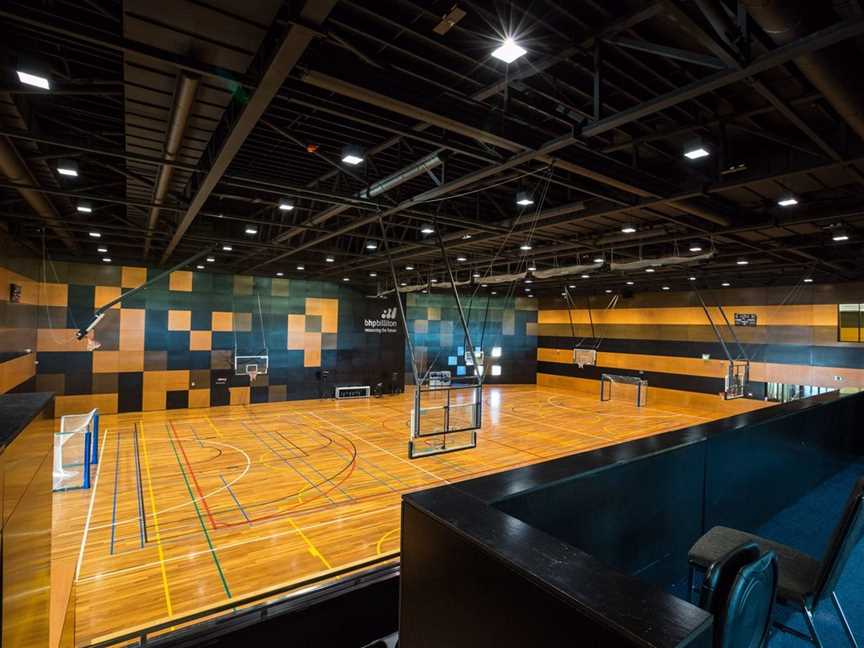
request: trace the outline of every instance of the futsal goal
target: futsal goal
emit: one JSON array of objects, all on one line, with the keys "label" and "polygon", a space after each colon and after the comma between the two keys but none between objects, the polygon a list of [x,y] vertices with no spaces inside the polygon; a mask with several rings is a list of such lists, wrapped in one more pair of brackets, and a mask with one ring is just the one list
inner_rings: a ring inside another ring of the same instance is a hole
[{"label": "futsal goal", "polygon": [[90,466],[98,463],[99,409],[94,409],[85,414],[64,415],[61,419],[60,431],[55,433],[54,444],[53,479],[53,490],[58,491],[77,489],[86,489],[90,487]]},{"label": "futsal goal", "polygon": [[647,396],[648,380],[633,376],[602,373],[600,381],[600,400],[603,402],[615,400],[627,402],[640,407],[647,405]]}]

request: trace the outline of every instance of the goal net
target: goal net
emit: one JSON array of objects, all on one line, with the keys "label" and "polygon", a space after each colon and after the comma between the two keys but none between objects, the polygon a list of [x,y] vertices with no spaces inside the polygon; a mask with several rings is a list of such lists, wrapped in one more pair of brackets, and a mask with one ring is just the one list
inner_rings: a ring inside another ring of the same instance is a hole
[{"label": "goal net", "polygon": [[61,418],[60,431],[54,434],[53,489],[59,491],[90,487],[90,466],[98,462],[98,449],[99,415],[98,408],[84,414],[66,415]]},{"label": "goal net", "polygon": [[646,379],[633,376],[610,374],[605,373],[601,375],[600,386],[600,400],[604,402],[614,400],[622,401],[633,404],[639,407],[645,406],[647,402],[647,391],[648,383]]},{"label": "goal net", "polygon": [[724,398],[727,400],[740,398],[744,397],[746,384],[749,382],[749,362],[745,361],[743,362],[730,362],[725,378],[724,391]]}]

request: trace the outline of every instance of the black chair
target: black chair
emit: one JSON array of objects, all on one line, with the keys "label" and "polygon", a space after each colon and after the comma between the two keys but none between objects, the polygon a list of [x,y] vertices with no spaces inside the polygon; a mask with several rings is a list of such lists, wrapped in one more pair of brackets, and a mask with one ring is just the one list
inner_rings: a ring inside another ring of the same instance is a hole
[{"label": "black chair", "polygon": [[764,648],[770,633],[772,612],[778,584],[778,573],[776,557],[772,551],[762,556],[758,544],[748,543],[732,550],[709,567],[702,587],[699,606],[714,615],[713,636],[713,648]]},{"label": "black chair", "polygon": [[864,477],[857,481],[848,499],[840,520],[833,533],[824,556],[821,561],[791,547],[735,529],[719,526],[713,528],[696,542],[689,551],[690,574],[690,591],[693,591],[696,569],[705,569],[736,547],[749,542],[756,543],[762,552],[773,551],[777,556],[779,575],[777,599],[779,603],[793,607],[802,612],[808,629],[809,636],[779,623],[775,623],[780,629],[810,642],[819,648],[824,647],[814,623],[814,612],[824,598],[830,597],[850,643],[855,648],[859,647],[835,590],[837,583],[854,548],[864,535]]}]

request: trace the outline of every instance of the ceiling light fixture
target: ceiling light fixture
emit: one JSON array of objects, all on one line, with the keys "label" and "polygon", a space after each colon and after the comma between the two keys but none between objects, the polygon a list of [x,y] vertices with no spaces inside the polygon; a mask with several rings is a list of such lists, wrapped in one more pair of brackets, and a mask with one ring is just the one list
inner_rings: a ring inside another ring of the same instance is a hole
[{"label": "ceiling light fixture", "polygon": [[612,292],[612,290],[610,289],[606,289],[604,292],[607,294],[611,294]]},{"label": "ceiling light fixture", "polygon": [[517,44],[513,38],[507,37],[499,47],[492,52],[492,56],[508,64],[511,63],[527,53],[527,50]]},{"label": "ceiling light fixture", "polygon": [[662,290],[666,291],[670,290],[670,287],[668,286],[662,286]]},{"label": "ceiling light fixture", "polygon": [[621,232],[627,234],[631,234],[636,232],[637,231],[635,226],[631,224],[626,224],[621,228]]},{"label": "ceiling light fixture", "polygon": [[294,205],[292,201],[288,199],[283,199],[279,201],[278,209],[284,211],[290,211],[294,209]]},{"label": "ceiling light fixture", "polygon": [[97,252],[102,253],[107,253],[108,251],[107,247],[103,247],[101,246],[97,248]]},{"label": "ceiling light fixture", "polygon": [[284,272],[283,272],[280,271],[275,273],[277,277],[282,277],[284,276]]},{"label": "ceiling light fixture", "polygon": [[741,258],[743,259],[738,259],[736,262],[736,264],[740,266],[749,265],[749,260],[745,259]]},{"label": "ceiling light fixture", "polygon": [[684,157],[693,160],[701,159],[710,156],[710,151],[705,143],[699,137],[687,143],[684,150]]},{"label": "ceiling light fixture", "polygon": [[532,272],[535,271],[536,271],[537,267],[536,268],[536,263],[532,261],[528,265],[527,270]]},{"label": "ceiling light fixture", "polygon": [[201,270],[205,269],[205,266],[201,264],[196,265],[196,267],[197,270]]},{"label": "ceiling light fixture", "polygon": [[590,277],[590,275],[586,274],[582,274],[581,277],[583,279],[589,279]]},{"label": "ceiling light fixture", "polygon": [[458,262],[466,262],[468,258],[463,255],[461,255],[456,258],[457,263]]},{"label": "ceiling light fixture", "polygon": [[377,242],[373,240],[370,240],[366,242],[365,247],[368,250],[375,250],[379,247]]},{"label": "ceiling light fixture", "polygon": [[305,270],[305,266],[303,264],[299,264],[296,266],[296,270],[300,271],[304,271]]},{"label": "ceiling light fixture", "polygon": [[704,251],[703,250],[703,248],[699,242],[694,241],[690,244],[689,248],[688,248],[690,252],[696,253]]},{"label": "ceiling light fixture", "polygon": [[529,206],[534,204],[534,201],[530,193],[527,191],[522,190],[517,192],[516,197],[516,204],[520,206]]},{"label": "ceiling light fixture", "polygon": [[224,251],[229,252],[233,250],[233,248],[232,246],[227,244],[223,244],[221,248],[223,252]]},{"label": "ceiling light fixture", "polygon": [[803,281],[805,283],[812,283],[813,281],[813,279],[808,277],[806,278],[804,278]]},{"label": "ceiling light fixture", "polygon": [[519,249],[522,251],[529,251],[533,248],[531,244],[526,242],[526,243],[521,244]]},{"label": "ceiling light fixture", "polygon": [[103,260],[102,261],[106,263],[109,263],[113,260],[109,257],[105,257],[101,259]]},{"label": "ceiling light fixture", "polygon": [[343,282],[349,282],[350,280],[350,278],[348,277],[343,277]]},{"label": "ceiling light fixture", "polygon": [[412,265],[406,265],[405,268],[406,271],[412,271],[414,270],[414,266]]},{"label": "ceiling light fixture", "polygon": [[49,78],[33,72],[29,72],[22,70],[16,70],[20,83],[46,90],[51,90],[51,83]]},{"label": "ceiling light fixture", "polygon": [[215,257],[209,256],[207,257],[206,258],[206,262],[211,263],[215,262]]},{"label": "ceiling light fixture", "polygon": [[645,271],[647,273],[654,273],[655,271],[655,269],[650,267],[648,268],[646,268]]},{"label": "ceiling light fixture", "polygon": [[377,277],[377,272],[373,272],[375,271],[369,273],[369,277]]},{"label": "ceiling light fixture", "polygon": [[728,282],[722,282],[721,285],[723,287],[729,287],[731,284]]},{"label": "ceiling light fixture", "polygon": [[332,256],[327,256],[326,255],[325,260],[327,263],[331,263],[335,262],[335,258]]},{"label": "ceiling light fixture", "polygon": [[342,157],[342,161],[347,164],[354,166],[358,165],[364,161],[364,155],[362,147],[352,144],[348,144],[343,147]]},{"label": "ceiling light fixture", "polygon": [[434,233],[434,228],[431,224],[427,223],[424,223],[421,227],[420,232],[424,235],[428,235]]},{"label": "ceiling light fixture", "polygon": [[245,231],[246,235],[256,235],[258,232],[257,227],[253,226],[246,226]]},{"label": "ceiling light fixture", "polygon": [[777,205],[781,207],[789,207],[794,206],[799,204],[798,199],[793,195],[787,195],[782,197],[777,201]]},{"label": "ceiling light fixture", "polygon": [[832,241],[839,242],[848,241],[850,237],[846,230],[842,229],[838,229],[832,236]]},{"label": "ceiling light fixture", "polygon": [[605,259],[603,256],[597,255],[599,256],[594,257],[593,260],[594,263],[604,263]]},{"label": "ceiling light fixture", "polygon": [[93,210],[92,203],[85,201],[79,201],[76,208],[78,212],[83,213],[92,213]]},{"label": "ceiling light fixture", "polygon": [[95,231],[91,231],[87,233],[89,234],[88,235],[93,238],[101,238],[101,233]]},{"label": "ceiling light fixture", "polygon": [[56,169],[59,174],[70,177],[78,177],[78,166],[77,162],[70,160],[59,160]]},{"label": "ceiling light fixture", "polygon": [[635,284],[635,282],[633,281],[628,281],[627,280],[626,285],[631,286]]},{"label": "ceiling light fixture", "polygon": [[696,279],[696,277],[695,276],[692,276],[688,277],[688,280],[691,281],[695,281]]}]

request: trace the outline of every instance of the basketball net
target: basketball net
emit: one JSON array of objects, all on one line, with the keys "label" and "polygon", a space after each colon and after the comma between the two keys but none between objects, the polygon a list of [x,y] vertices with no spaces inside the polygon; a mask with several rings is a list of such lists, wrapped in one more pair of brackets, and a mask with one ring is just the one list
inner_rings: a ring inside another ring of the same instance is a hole
[{"label": "basketball net", "polygon": [[247,370],[247,375],[248,375],[250,379],[250,383],[254,383],[258,374],[258,371],[254,369],[251,369]]},{"label": "basketball net", "polygon": [[95,339],[92,329],[88,334],[86,340],[86,347],[87,351],[93,351],[98,349],[103,345]]}]

